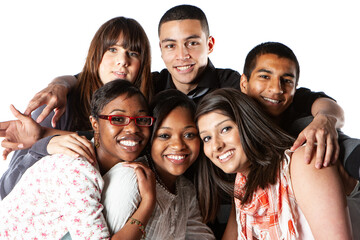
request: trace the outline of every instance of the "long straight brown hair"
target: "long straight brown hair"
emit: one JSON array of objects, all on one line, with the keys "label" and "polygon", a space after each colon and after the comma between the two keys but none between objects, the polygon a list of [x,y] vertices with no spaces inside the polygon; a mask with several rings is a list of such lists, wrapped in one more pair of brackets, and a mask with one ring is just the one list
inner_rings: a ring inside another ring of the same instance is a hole
[{"label": "long straight brown hair", "polygon": [[153,85],[151,79],[151,53],[149,40],[144,30],[136,20],[124,17],[116,17],[104,23],[98,30],[94,36],[90,45],[85,64],[82,71],[78,77],[78,82],[71,95],[72,105],[74,114],[73,119],[72,130],[87,130],[92,129],[88,120],[90,113],[90,103],[93,93],[103,85],[98,73],[99,68],[103,55],[109,48],[117,43],[121,35],[123,48],[138,52],[140,54],[141,62],[139,73],[133,84],[138,87],[147,99],[151,99],[153,92]]},{"label": "long straight brown hair", "polygon": [[[244,204],[251,200],[253,194],[259,186],[262,190],[270,184],[274,184],[279,170],[280,164],[284,156],[284,151],[290,147],[293,142],[293,138],[287,134],[274,124],[263,112],[254,100],[237,90],[222,88],[208,94],[199,103],[195,116],[196,121],[202,116],[208,113],[215,112],[220,113],[230,118],[238,127],[242,148],[250,164],[244,196],[236,196]],[[221,189],[233,197],[233,182],[230,182],[226,175],[208,159],[199,162],[199,172],[196,182],[200,207],[202,213],[205,221],[211,221],[215,219],[219,203],[219,192]]]}]

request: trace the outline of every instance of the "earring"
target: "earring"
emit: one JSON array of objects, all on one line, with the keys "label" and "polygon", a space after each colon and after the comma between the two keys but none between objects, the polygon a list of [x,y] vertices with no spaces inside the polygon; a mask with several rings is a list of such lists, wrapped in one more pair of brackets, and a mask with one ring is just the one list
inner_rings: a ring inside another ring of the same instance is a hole
[{"label": "earring", "polygon": [[99,138],[100,136],[99,132],[94,132],[94,144],[96,148],[99,148],[100,146]]}]

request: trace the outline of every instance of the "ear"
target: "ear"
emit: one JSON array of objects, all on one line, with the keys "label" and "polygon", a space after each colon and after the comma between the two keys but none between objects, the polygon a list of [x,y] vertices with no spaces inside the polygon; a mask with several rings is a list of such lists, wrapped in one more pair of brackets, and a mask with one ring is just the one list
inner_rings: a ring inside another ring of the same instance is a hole
[{"label": "ear", "polygon": [[93,130],[95,131],[93,132],[98,132],[99,128],[99,126],[98,121],[94,118],[96,117],[91,116],[89,117]]},{"label": "ear", "polygon": [[246,94],[247,94],[248,84],[248,80],[246,76],[244,75],[246,74],[242,74],[240,80],[240,86],[241,92],[245,93]]},{"label": "ear", "polygon": [[213,50],[215,43],[215,39],[211,36],[209,36],[208,41],[208,54],[210,54]]}]

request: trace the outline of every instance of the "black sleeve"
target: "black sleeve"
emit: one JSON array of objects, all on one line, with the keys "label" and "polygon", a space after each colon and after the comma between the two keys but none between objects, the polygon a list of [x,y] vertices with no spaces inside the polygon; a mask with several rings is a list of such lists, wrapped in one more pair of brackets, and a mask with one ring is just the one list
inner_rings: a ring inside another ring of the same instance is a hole
[{"label": "black sleeve", "polygon": [[293,102],[292,104],[296,112],[310,114],[311,116],[311,108],[316,99],[321,98],[327,98],[331,99],[335,101],[335,100],[327,95],[323,92],[314,92],[307,88],[298,88],[295,93],[294,97]]}]

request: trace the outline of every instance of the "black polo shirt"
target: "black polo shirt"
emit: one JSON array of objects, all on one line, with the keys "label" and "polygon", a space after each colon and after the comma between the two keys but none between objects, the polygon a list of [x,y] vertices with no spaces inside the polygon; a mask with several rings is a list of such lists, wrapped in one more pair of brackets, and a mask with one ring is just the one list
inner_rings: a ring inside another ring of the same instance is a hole
[{"label": "black polo shirt", "polygon": [[[193,99],[195,103],[198,103],[201,98],[206,94],[216,89],[226,87],[240,89],[240,73],[234,70],[230,69],[223,69],[215,68],[208,58],[208,63],[205,69],[198,78],[195,80],[198,84],[195,89],[192,90],[187,94],[189,98]],[[153,72],[152,77],[156,94],[161,91],[167,89],[177,89],[173,82],[171,75],[167,69],[164,69],[160,72]]]}]

